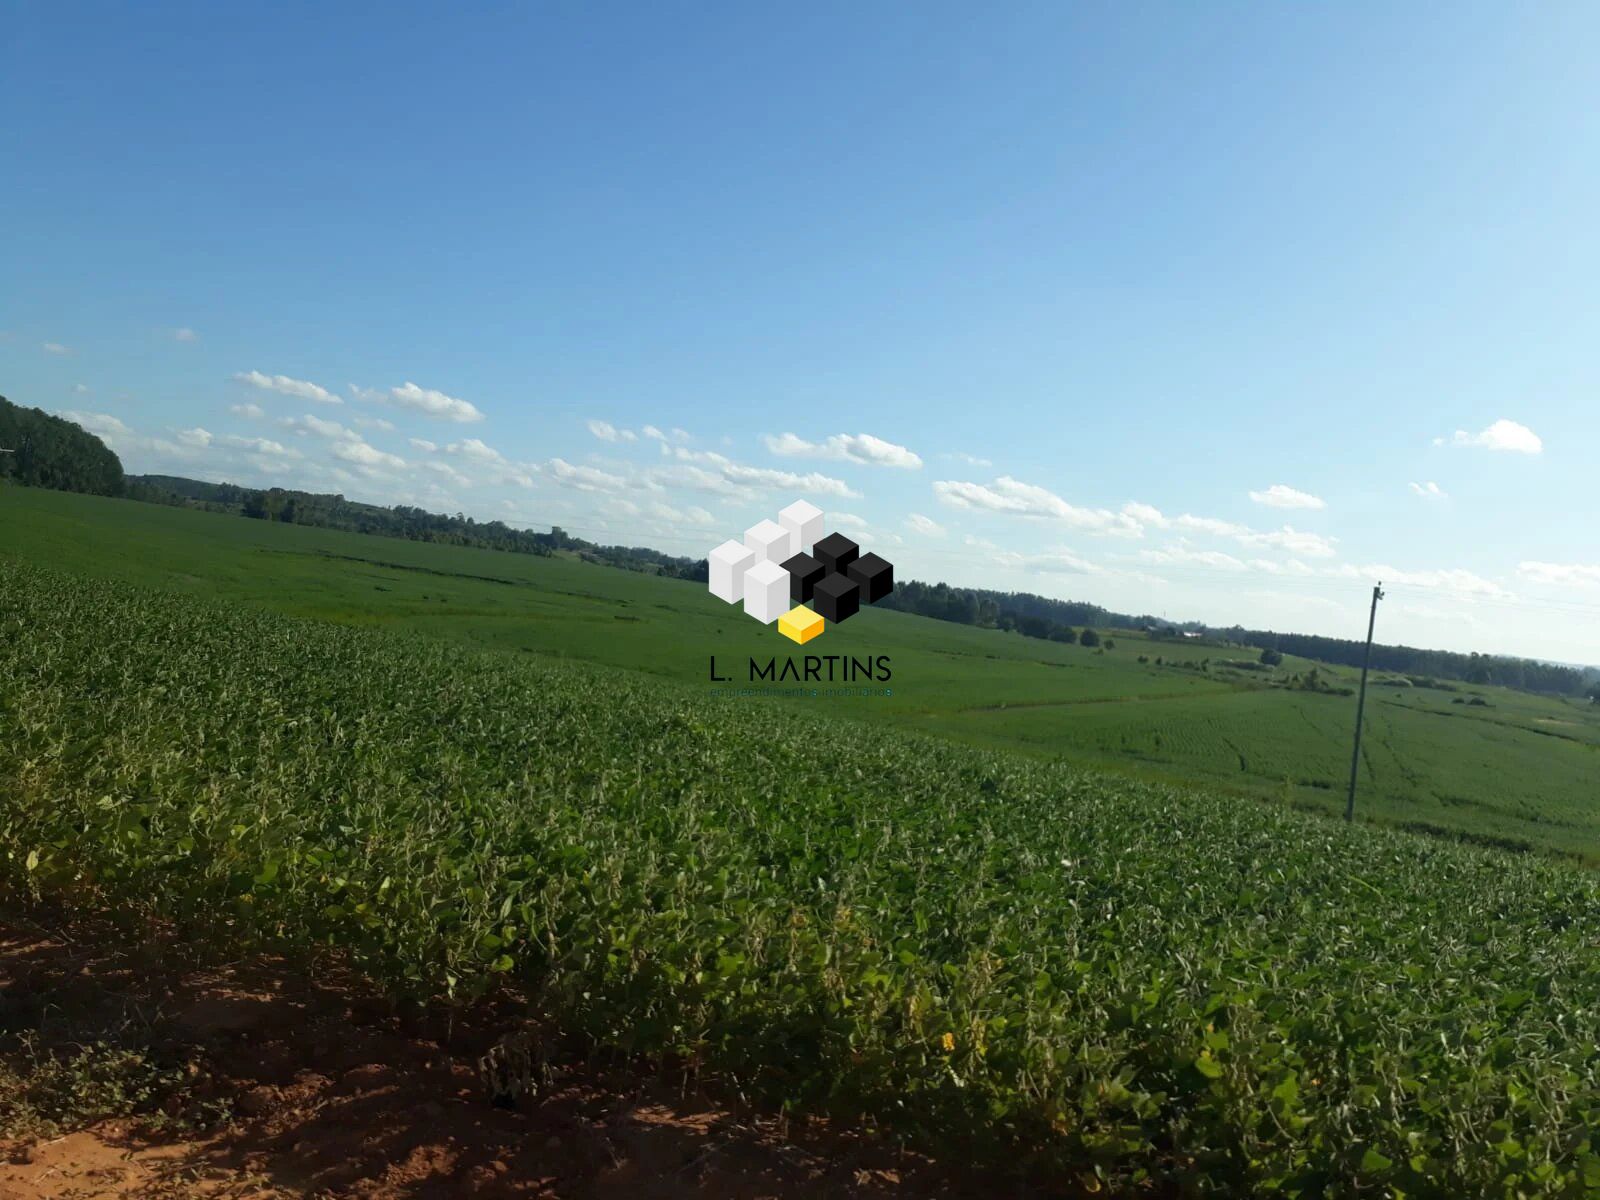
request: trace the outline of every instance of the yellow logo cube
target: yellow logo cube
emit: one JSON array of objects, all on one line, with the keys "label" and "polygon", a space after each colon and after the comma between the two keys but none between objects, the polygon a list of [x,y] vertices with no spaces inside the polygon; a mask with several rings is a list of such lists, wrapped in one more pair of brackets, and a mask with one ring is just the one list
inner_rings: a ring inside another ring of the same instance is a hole
[{"label": "yellow logo cube", "polygon": [[802,606],[796,606],[779,617],[777,623],[779,632],[796,643],[803,644],[824,632],[825,622],[822,616]]}]

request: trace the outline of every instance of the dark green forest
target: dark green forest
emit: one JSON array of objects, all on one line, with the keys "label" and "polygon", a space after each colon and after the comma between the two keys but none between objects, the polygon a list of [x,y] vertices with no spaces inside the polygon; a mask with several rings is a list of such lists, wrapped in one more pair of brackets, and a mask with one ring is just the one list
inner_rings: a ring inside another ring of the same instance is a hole
[{"label": "dark green forest", "polygon": [[0,480],[59,490],[114,496],[124,493],[124,476],[120,460],[104,443],[75,423],[37,409],[20,407],[0,396]]}]

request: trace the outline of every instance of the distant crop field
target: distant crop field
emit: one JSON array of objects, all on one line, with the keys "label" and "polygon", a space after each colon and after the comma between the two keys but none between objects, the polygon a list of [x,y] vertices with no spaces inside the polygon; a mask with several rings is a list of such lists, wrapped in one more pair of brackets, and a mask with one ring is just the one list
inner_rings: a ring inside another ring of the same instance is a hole
[{"label": "distant crop field", "polygon": [[[781,656],[794,648],[695,585],[578,562],[358,535],[48,491],[11,488],[0,494],[0,555],[91,576],[124,579],[355,626],[410,630],[490,649],[612,665],[697,688],[706,687],[709,658],[738,665],[747,656]],[[1343,811],[1353,725],[1355,672],[1290,657],[1274,672],[1234,671],[1226,663],[1255,658],[1255,651],[1168,642],[1107,630],[1115,648],[1102,652],[872,608],[808,649],[844,654],[889,654],[895,666],[891,697],[753,702],[825,710],[836,716],[1172,783],[1200,783],[1219,792],[1330,812]],[[1456,690],[1376,686],[1369,699],[1358,808],[1361,818],[1600,861],[1600,709],[1585,703],[1460,684]],[[1315,669],[1334,693],[1278,687]]]},{"label": "distant crop field", "polygon": [[607,667],[477,650],[411,632],[361,630],[0,560],[0,896],[177,922],[191,941],[230,955],[255,944],[290,952],[334,945],[396,991],[468,999],[514,980],[540,1020],[602,1054],[655,1056],[772,1103],[863,1117],[957,1156],[1057,1172],[1089,1189],[1162,1187],[1229,1195],[1585,1196],[1600,1184],[1594,1046],[1600,1043],[1600,883],[1580,867],[1330,821],[1284,808],[1129,781],[796,709],[782,714]]}]

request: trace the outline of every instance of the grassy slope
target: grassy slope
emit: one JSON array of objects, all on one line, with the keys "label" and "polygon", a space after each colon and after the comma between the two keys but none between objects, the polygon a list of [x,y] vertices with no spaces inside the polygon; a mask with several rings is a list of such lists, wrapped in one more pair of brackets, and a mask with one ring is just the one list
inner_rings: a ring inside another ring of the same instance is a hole
[{"label": "grassy slope", "polygon": [[[240,600],[286,612],[364,626],[402,627],[489,647],[619,665],[704,688],[710,655],[726,666],[798,650],[693,585],[584,564],[280,525],[69,494],[13,488],[0,493],[0,553],[69,570]],[[748,701],[818,707],[852,719],[887,722],[974,744],[1014,749],[1168,781],[1189,782],[1331,810],[1342,808],[1354,702],[1344,697],[1264,689],[1248,676],[1232,680],[1136,662],[1138,657],[1213,661],[1246,653],[1159,643],[1117,633],[1117,648],[1104,654],[887,611],[869,610],[806,648],[819,654],[891,655],[893,696]],[[1485,687],[1448,692],[1379,688],[1370,701],[1361,811],[1377,818],[1599,857],[1600,716],[1590,706]],[[1492,706],[1471,709],[1451,701],[1478,693]],[[1353,683],[1353,672],[1323,668],[1336,683]],[[1282,672],[1304,671],[1312,664],[1289,658]]]}]

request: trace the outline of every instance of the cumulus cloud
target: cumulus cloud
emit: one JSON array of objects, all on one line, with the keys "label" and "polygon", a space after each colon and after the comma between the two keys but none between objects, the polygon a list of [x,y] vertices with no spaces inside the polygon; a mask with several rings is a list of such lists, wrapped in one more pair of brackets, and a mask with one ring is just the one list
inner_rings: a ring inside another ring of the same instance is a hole
[{"label": "cumulus cloud", "polygon": [[332,440],[361,440],[359,434],[337,422],[323,419],[310,414],[297,418],[283,418],[277,423],[282,427],[293,430],[302,435],[311,434]]},{"label": "cumulus cloud", "polygon": [[936,537],[944,537],[947,531],[945,527],[926,516],[919,513],[912,513],[906,520],[905,524],[914,532],[922,535]]},{"label": "cumulus cloud", "polygon": [[88,385],[81,383],[77,383],[73,385],[73,394],[82,395],[89,394],[91,390]]},{"label": "cumulus cloud", "polygon": [[1412,481],[1409,485],[1412,492],[1418,496],[1430,499],[1447,499],[1448,495],[1435,481],[1420,483]]},{"label": "cumulus cloud", "polygon": [[1026,483],[1009,476],[1002,476],[987,486],[973,482],[947,480],[935,482],[933,488],[939,500],[950,507],[1061,521],[1068,526],[1094,533],[1116,536],[1141,536],[1143,531],[1139,522],[1125,513],[1085,508],[1071,504],[1047,489]]},{"label": "cumulus cloud", "polygon": [[253,370],[234,374],[233,378],[237,381],[259,389],[324,404],[339,405],[342,399],[311,381],[299,380],[283,375],[270,375]]},{"label": "cumulus cloud", "polygon": [[1085,575],[1102,573],[1101,567],[1067,551],[1060,551],[1031,555],[1002,551],[995,556],[997,564],[1004,567],[1018,568],[1029,571],[1043,573]]},{"label": "cumulus cloud", "polygon": [[964,452],[947,452],[941,456],[948,459],[965,463],[972,466],[987,468],[993,465],[991,460]]},{"label": "cumulus cloud", "polygon": [[393,454],[380,450],[361,440],[352,438],[334,442],[331,452],[334,456],[361,467],[398,469],[406,466],[405,460]]},{"label": "cumulus cloud", "polygon": [[[382,402],[437,418],[460,423],[474,423],[484,419],[484,414],[469,402],[432,389],[427,389],[408,381],[401,386],[391,388]],[[357,392],[365,397],[369,393]]]},{"label": "cumulus cloud", "polygon": [[1537,561],[1524,561],[1519,564],[1518,574],[1533,583],[1547,585],[1592,588],[1600,588],[1600,564],[1556,563]]},{"label": "cumulus cloud", "polygon": [[230,405],[229,412],[238,417],[254,420],[262,419],[265,415],[263,410],[257,405],[252,403]]},{"label": "cumulus cloud", "polygon": [[181,343],[194,343],[198,341],[199,337],[196,331],[191,328],[185,327],[179,327],[171,331],[171,335],[174,341]]},{"label": "cumulus cloud", "polygon": [[675,427],[668,431],[663,431],[654,425],[646,424],[641,429],[641,433],[647,438],[661,442],[667,442],[684,443],[690,441],[690,436],[685,430]]},{"label": "cumulus cloud", "polygon": [[627,486],[627,480],[620,476],[592,467],[572,464],[561,458],[554,458],[541,467],[542,472],[562,486],[584,491],[614,492],[624,490]]},{"label": "cumulus cloud", "polygon": [[[637,440],[637,434],[631,429],[619,428],[606,421],[591,419],[586,422],[588,429],[593,436],[600,440],[608,442],[632,442]],[[647,436],[654,427],[646,426]]]},{"label": "cumulus cloud", "polygon": [[657,486],[673,485],[726,495],[746,494],[753,490],[784,490],[819,496],[834,496],[845,499],[858,498],[859,494],[841,480],[814,472],[804,474],[740,464],[719,453],[663,444],[663,454],[679,463],[688,465],[655,469],[648,479]]},{"label": "cumulus cloud", "polygon": [[364,429],[373,429],[385,432],[393,432],[396,427],[391,421],[383,418],[358,415],[352,418],[352,422],[356,427]]},{"label": "cumulus cloud", "polygon": [[1462,595],[1467,595],[1498,599],[1514,599],[1514,594],[1495,582],[1464,569],[1455,568],[1407,570],[1385,564],[1347,565],[1325,568],[1321,573],[1330,577],[1375,582],[1379,580],[1397,585],[1408,585]]},{"label": "cumulus cloud", "polygon": [[1434,444],[1439,446],[1472,447],[1504,452],[1512,452],[1536,455],[1542,453],[1543,443],[1539,436],[1526,426],[1514,421],[1501,418],[1477,433],[1459,430],[1449,437],[1436,438]]},{"label": "cumulus cloud", "polygon": [[446,446],[446,453],[470,459],[477,462],[503,465],[508,462],[503,455],[479,439],[469,438],[457,443],[452,443]]},{"label": "cumulus cloud", "polygon": [[923,460],[908,448],[868,434],[835,434],[820,442],[809,442],[792,433],[787,432],[777,436],[768,435],[762,439],[770,452],[781,457],[808,457],[875,466],[916,469],[923,465]]},{"label": "cumulus cloud", "polygon": [[1247,494],[1253,502],[1269,507],[1285,509],[1305,509],[1320,510],[1326,507],[1325,501],[1316,496],[1282,484],[1275,484],[1262,491],[1251,491]]},{"label": "cumulus cloud", "polygon": [[191,447],[202,448],[210,445],[214,436],[208,431],[200,427],[194,428],[178,431],[175,436],[180,443]]},{"label": "cumulus cloud", "polygon": [[71,353],[71,348],[61,343],[53,342],[45,342],[41,344],[41,349],[46,353],[58,356],[65,356]]},{"label": "cumulus cloud", "polygon": [[1336,557],[1335,540],[1315,533],[1296,530],[1287,524],[1281,530],[1260,532],[1247,530],[1241,534],[1234,535],[1241,543],[1252,546],[1264,546],[1283,550],[1301,556],[1320,558]]},{"label": "cumulus cloud", "polygon": [[1180,544],[1160,549],[1143,550],[1139,554],[1139,559],[1146,563],[1166,565],[1190,565],[1232,571],[1247,571],[1251,566],[1239,558],[1220,551],[1198,550]]},{"label": "cumulus cloud", "polygon": [[77,424],[87,431],[98,436],[129,436],[133,431],[123,422],[113,415],[72,410],[63,410],[56,414]]},{"label": "cumulus cloud", "polygon": [[425,439],[413,437],[408,439],[410,445],[415,448],[428,453],[433,453],[438,451],[439,447],[436,443]]},{"label": "cumulus cloud", "polygon": [[218,445],[271,457],[300,458],[299,453],[275,441],[262,438],[233,435],[223,435],[214,439]]}]

